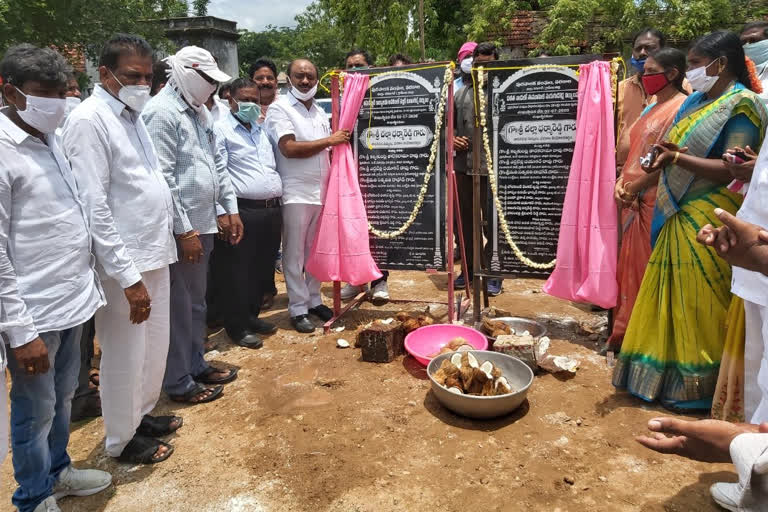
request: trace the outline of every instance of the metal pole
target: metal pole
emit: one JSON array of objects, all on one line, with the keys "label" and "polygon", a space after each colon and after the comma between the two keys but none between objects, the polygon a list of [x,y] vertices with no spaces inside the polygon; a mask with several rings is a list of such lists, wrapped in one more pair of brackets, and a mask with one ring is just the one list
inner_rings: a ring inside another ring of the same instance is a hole
[{"label": "metal pole", "polygon": [[426,61],[425,46],[425,31],[424,8],[424,0],[419,0],[419,16],[420,38],[421,61],[424,62]]},{"label": "metal pole", "polygon": [[[480,200],[481,202],[481,183],[480,174],[482,145],[481,141],[482,137],[479,114],[475,108],[474,117],[475,126],[472,143],[473,147],[473,163],[472,167],[473,197],[472,205],[473,215],[473,285],[472,289],[473,295],[473,319],[475,324],[479,324],[481,320],[481,247],[483,243],[481,221],[482,223]],[[475,105],[479,105],[479,95],[483,92],[474,87]],[[478,84],[478,70],[472,69],[474,84]]]},{"label": "metal pole", "polygon": [[[451,81],[448,86],[448,94],[446,100],[445,144],[446,163],[447,219],[447,234],[445,260],[448,273],[448,308],[449,318],[452,322],[458,313],[454,313],[455,307],[453,242],[454,244],[454,188],[455,184],[453,154],[454,109],[453,100],[453,84]],[[456,320],[461,320],[457,316]],[[440,133],[435,135],[439,137]],[[439,208],[440,205],[435,205]]]}]

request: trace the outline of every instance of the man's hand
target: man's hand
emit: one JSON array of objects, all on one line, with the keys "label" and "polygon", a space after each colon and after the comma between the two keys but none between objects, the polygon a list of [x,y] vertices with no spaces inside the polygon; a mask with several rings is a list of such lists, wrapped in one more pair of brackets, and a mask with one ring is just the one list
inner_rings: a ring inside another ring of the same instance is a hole
[{"label": "man's hand", "polygon": [[768,234],[760,227],[744,221],[719,208],[715,210],[715,214],[723,223],[723,227],[717,228],[707,225],[702,228],[697,236],[697,240],[703,244],[714,248],[718,255],[732,265],[738,266],[746,269],[765,274],[768,270]]},{"label": "man's hand", "polygon": [[142,281],[140,281],[135,284],[125,289],[124,292],[130,306],[130,319],[133,324],[141,324],[149,318],[151,310],[151,301],[147,290]]},{"label": "man's hand", "polygon": [[652,436],[640,436],[636,438],[637,442],[650,449],[665,454],[672,454],[703,462],[731,462],[730,451],[730,444],[735,437],[743,433],[755,433],[761,431],[759,425],[737,424],[715,420],[685,421],[673,418],[666,417],[649,420],[648,429],[656,433]]},{"label": "man's hand", "polygon": [[754,152],[750,146],[746,146],[745,148],[735,147],[727,150],[726,154],[732,154],[738,152],[742,152],[747,156],[747,160],[745,162],[738,164],[729,162],[724,155],[723,158],[726,168],[733,178],[740,181],[746,182],[750,181],[753,173],[758,155]]},{"label": "man's hand", "polygon": [[244,227],[241,219],[239,214],[231,214],[230,217],[230,228],[229,241],[233,246],[239,244],[243,237],[244,233]]},{"label": "man's hand", "polygon": [[468,151],[470,146],[470,138],[461,136],[457,136],[453,138],[453,146],[456,151]]},{"label": "man's hand", "polygon": [[181,263],[195,264],[199,263],[203,255],[203,249],[199,237],[196,233],[192,232],[180,236],[179,239],[181,250]]},{"label": "man's hand", "polygon": [[349,141],[351,133],[347,130],[339,130],[334,133],[327,139],[329,146],[336,146]]},{"label": "man's hand", "polygon": [[217,219],[218,231],[217,236],[220,240],[225,241],[229,241],[229,237],[231,229],[230,215],[226,214],[218,215]]},{"label": "man's hand", "polygon": [[30,342],[22,346],[12,349],[12,352],[17,362],[19,367],[24,369],[29,375],[39,375],[44,374],[49,371],[50,365],[47,348],[42,338],[38,337]]}]

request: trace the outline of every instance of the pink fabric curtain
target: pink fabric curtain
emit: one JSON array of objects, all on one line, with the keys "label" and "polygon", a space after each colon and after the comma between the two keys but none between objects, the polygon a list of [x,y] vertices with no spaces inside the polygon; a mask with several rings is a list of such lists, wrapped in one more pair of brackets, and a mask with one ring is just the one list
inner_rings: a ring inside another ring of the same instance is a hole
[{"label": "pink fabric curtain", "polygon": [[[358,181],[358,169],[351,146],[346,143],[334,148],[324,204],[316,236],[306,268],[314,277],[322,281],[344,281],[357,286],[381,278],[382,274],[371,256],[369,240],[367,216]],[[369,76],[357,73],[347,75],[341,107],[339,123],[339,129],[352,131],[369,84]]]},{"label": "pink fabric curtain", "polygon": [[594,304],[606,308],[615,307],[617,300],[618,288],[616,279],[617,261],[617,209],[613,196],[616,174],[614,119],[612,99],[610,64],[602,60],[580,66],[576,142],[560,227],[556,267],[544,287],[546,293],[567,300]]}]

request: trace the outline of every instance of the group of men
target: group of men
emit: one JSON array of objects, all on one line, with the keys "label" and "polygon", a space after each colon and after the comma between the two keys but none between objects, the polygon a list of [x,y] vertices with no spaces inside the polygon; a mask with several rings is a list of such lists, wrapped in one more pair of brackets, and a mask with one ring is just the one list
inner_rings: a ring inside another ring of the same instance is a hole
[{"label": "group of men", "polygon": [[[74,469],[67,453],[72,401],[83,368],[87,386],[90,355],[81,366],[81,342],[87,348],[94,336],[83,336],[83,327],[93,318],[102,356],[98,383],[108,454],[123,462],[151,464],[166,460],[174,448],[161,439],[183,426],[180,416],[151,416],[162,389],[174,401],[195,404],[216,400],[238,371],[213,367],[203,359],[207,284],[212,277],[211,301],[232,342],[255,349],[263,345],[259,335],[273,333],[277,327],[259,318],[261,306],[274,281],[274,261],[282,239],[283,265],[289,292],[291,323],[302,333],[316,330],[309,314],[326,321],[333,315],[322,302],[319,282],[303,270],[319,216],[330,148],[349,140],[349,132],[331,133],[326,113],[313,101],[319,79],[315,65],[299,58],[289,66],[290,93],[278,97],[275,64],[264,58],[255,63],[250,77],[232,80],[226,101],[214,96],[220,84],[230,81],[207,50],[189,45],[156,66],[150,45],[138,36],[117,35],[104,45],[99,64],[99,81],[90,97],[81,102],[70,64],[53,49],[23,44],[8,49],[0,64],[4,107],[0,112],[0,298],[0,325],[11,352],[0,360],[11,371],[11,442],[17,488],[12,500],[20,512],[58,512],[57,497],[94,494],[110,485],[112,477],[103,471]],[[166,75],[153,77],[153,68]]]}]

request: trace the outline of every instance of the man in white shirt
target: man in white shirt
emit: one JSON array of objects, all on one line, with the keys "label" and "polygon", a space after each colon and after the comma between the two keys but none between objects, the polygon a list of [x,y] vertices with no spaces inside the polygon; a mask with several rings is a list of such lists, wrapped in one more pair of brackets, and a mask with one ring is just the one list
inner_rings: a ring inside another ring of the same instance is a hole
[{"label": "man in white shirt", "polygon": [[[11,499],[20,512],[61,512],[55,499],[69,495],[85,496],[101,491],[111,484],[111,476],[103,471],[74,469],[67,451],[71,406],[80,367],[79,343],[81,327],[106,301],[93,265],[92,247],[98,254],[99,237],[92,233],[86,208],[79,195],[78,186],[53,133],[64,115],[67,74],[72,69],[64,58],[52,49],[23,44],[7,50],[0,65],[3,97],[9,106],[0,111],[0,273],[0,302],[3,306],[0,322],[6,326],[2,337],[11,345],[8,366],[12,379],[11,402],[11,430],[14,473],[19,486]],[[104,260],[109,272],[116,277],[126,275],[131,269],[117,261]]]},{"label": "man in white shirt", "polygon": [[227,334],[234,343],[247,348],[260,348],[263,344],[258,334],[272,334],[278,329],[275,325],[258,318],[261,308],[265,285],[274,268],[274,256],[279,247],[282,222],[280,207],[282,184],[278,173],[272,144],[258,121],[261,111],[258,86],[249,79],[237,79],[230,85],[229,114],[215,124],[217,165],[225,167],[230,177],[237,198],[238,210],[245,230],[241,243],[234,245],[220,239],[215,241],[213,267],[221,292],[217,298],[223,303],[217,305],[221,312]]},{"label": "man in white shirt", "polygon": [[[146,41],[136,36],[118,34],[105,44],[100,59],[100,84],[96,85],[93,94],[71,113],[64,127],[63,148],[78,182],[92,225],[104,226],[105,239],[97,246],[126,258],[125,265],[131,268],[127,278],[113,279],[100,269],[107,305],[96,313],[96,333],[101,349],[100,389],[106,436],[106,453],[124,462],[149,464],[166,460],[173,448],[154,437],[168,435],[181,426],[181,418],[149,416],[160,395],[169,343],[169,264],[176,262],[172,201],[168,186],[160,172],[156,155],[140,113],[149,96],[149,88],[152,78],[152,49]],[[130,306],[122,289],[138,282],[152,300],[133,319],[129,315]]]},{"label": "man in white shirt", "polygon": [[288,68],[290,91],[270,106],[265,122],[271,138],[278,147],[277,156],[277,168],[283,183],[283,267],[289,298],[289,311],[292,325],[298,332],[311,333],[316,329],[307,314],[311,314],[325,321],[330,320],[334,313],[323,304],[320,289],[321,283],[310,274],[304,272],[304,265],[309,256],[317,229],[330,164],[329,159],[330,148],[349,140],[350,132],[342,130],[331,135],[326,113],[314,101],[318,83],[318,74],[315,65],[307,59],[299,59],[292,62]]}]

